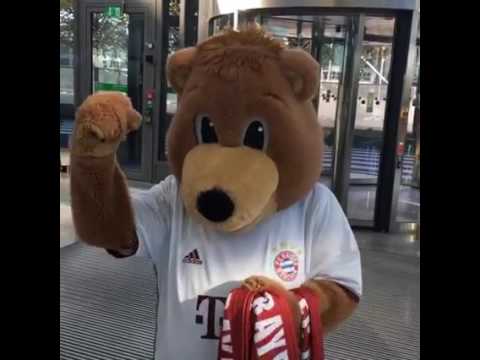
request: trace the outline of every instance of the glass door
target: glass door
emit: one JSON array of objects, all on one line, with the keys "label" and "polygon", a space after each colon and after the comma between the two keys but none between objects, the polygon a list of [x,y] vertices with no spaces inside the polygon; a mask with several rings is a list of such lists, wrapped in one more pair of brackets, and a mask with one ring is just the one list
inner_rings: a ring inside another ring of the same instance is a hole
[{"label": "glass door", "polygon": [[154,116],[154,63],[153,59],[154,15],[154,1],[131,0],[121,3],[99,1],[79,1],[79,77],[79,95],[76,99],[79,105],[88,95],[100,91],[119,91],[125,93],[131,98],[134,108],[143,115],[143,122],[139,130],[128,135],[126,141],[122,142],[117,153],[117,160],[129,179],[140,181],[151,181],[152,171],[152,148],[153,144],[152,127]]},{"label": "glass door", "polygon": [[287,46],[291,48],[299,47],[310,53],[321,64],[319,92],[313,101],[317,112],[318,121],[322,124],[324,131],[324,142],[323,169],[320,181],[328,187],[332,186],[333,163],[335,154],[335,133],[339,94],[341,88],[340,83],[343,75],[345,51],[345,42],[347,30],[346,25],[349,21],[349,17],[345,16],[271,15],[257,15],[254,20],[271,36],[283,42]]},{"label": "glass door", "polygon": [[390,76],[392,45],[395,22],[395,18],[376,17],[366,16],[361,50],[358,85],[358,95],[356,101],[352,146],[350,158],[350,166],[347,214],[350,219],[357,220],[364,225],[373,225],[380,167],[384,137],[385,110],[388,99],[388,87]]},{"label": "glass door", "polygon": [[324,131],[324,143],[323,168],[322,175],[320,181],[329,187],[332,187],[333,166],[335,154],[336,121],[341,87],[341,81],[343,77],[346,51],[345,52],[347,29],[346,24],[351,20],[344,16],[313,16],[313,25],[312,54],[320,64],[320,86],[316,103],[318,120],[322,124]]},{"label": "glass door", "polygon": [[409,106],[409,110],[407,128],[405,132],[401,168],[401,177],[397,210],[396,221],[403,223],[407,222],[415,223],[419,222],[420,214],[420,78],[419,74],[420,52],[420,46],[417,46],[416,63],[416,67],[411,90],[411,98]]}]

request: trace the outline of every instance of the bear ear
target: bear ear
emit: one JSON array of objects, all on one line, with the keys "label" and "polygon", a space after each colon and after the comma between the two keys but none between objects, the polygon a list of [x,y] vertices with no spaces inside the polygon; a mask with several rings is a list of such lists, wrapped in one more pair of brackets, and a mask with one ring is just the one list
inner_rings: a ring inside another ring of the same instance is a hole
[{"label": "bear ear", "polygon": [[168,57],[166,66],[167,76],[168,82],[173,86],[177,93],[177,94],[181,94],[187,81],[192,69],[193,60],[197,50],[195,47],[189,47],[177,51],[173,54]]},{"label": "bear ear", "polygon": [[305,101],[310,100],[314,95],[318,89],[320,77],[320,67],[317,61],[308,53],[301,49],[283,49],[280,54],[280,62],[286,76],[292,87],[294,93],[300,101]]}]

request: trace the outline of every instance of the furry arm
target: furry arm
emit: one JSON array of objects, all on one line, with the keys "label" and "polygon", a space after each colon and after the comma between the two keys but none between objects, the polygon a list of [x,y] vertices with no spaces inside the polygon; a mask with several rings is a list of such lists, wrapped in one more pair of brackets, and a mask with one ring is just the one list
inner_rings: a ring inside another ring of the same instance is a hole
[{"label": "furry arm", "polygon": [[327,333],[333,330],[344,321],[352,315],[358,305],[359,299],[353,293],[334,282],[325,280],[309,280],[302,285],[309,288],[318,296],[321,305],[320,312],[324,332]]},{"label": "furry arm", "polygon": [[120,142],[125,139],[128,132],[139,127],[141,116],[131,106],[130,100],[126,96],[116,93],[101,93],[91,96],[81,105],[77,113],[71,149],[71,197],[73,221],[77,234],[82,241],[91,245],[122,252],[136,252],[137,243],[133,212],[130,200],[126,179],[115,158],[115,153]]}]

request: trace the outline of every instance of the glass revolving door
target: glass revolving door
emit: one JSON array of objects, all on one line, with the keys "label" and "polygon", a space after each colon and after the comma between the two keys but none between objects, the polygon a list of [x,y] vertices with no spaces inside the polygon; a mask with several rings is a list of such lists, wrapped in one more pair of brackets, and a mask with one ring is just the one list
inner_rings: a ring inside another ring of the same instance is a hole
[{"label": "glass revolving door", "polygon": [[316,96],[313,101],[317,112],[318,121],[322,124],[324,131],[325,152],[323,158],[323,169],[320,181],[328,187],[332,187],[332,178],[335,153],[335,133],[337,112],[344,69],[346,51],[345,50],[348,29],[347,24],[351,23],[351,18],[347,16],[319,16],[277,15],[256,15],[252,20],[264,29],[268,34],[282,42],[288,47],[293,48],[299,47],[310,53],[321,64],[320,85]]},{"label": "glass revolving door", "polygon": [[388,9],[363,9],[323,8],[319,7],[285,8],[279,6],[270,8],[247,9],[234,13],[237,28],[250,23],[254,23],[264,28],[269,34],[283,42],[289,47],[299,47],[310,53],[321,65],[320,83],[317,96],[313,100],[319,121],[324,128],[325,150],[323,160],[323,171],[320,181],[333,191],[353,225],[371,227],[388,231],[395,222],[398,183],[396,179],[401,171],[397,165],[402,163],[398,153],[400,119],[404,117],[405,87],[408,83],[410,68],[408,61],[411,38],[415,33],[411,25],[414,20],[414,12],[400,12]]}]

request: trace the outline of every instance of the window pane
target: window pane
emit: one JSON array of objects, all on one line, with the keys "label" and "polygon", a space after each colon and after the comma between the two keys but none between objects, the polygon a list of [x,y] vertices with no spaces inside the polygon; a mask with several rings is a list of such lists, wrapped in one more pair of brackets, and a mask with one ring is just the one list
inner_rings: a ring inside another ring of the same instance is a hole
[{"label": "window pane", "polygon": [[[65,149],[68,148],[69,137],[73,129],[74,111],[74,13],[72,0],[60,1],[60,146]],[[68,155],[65,151],[61,153],[61,164],[69,164]]]},{"label": "window pane", "polygon": [[396,220],[400,222],[419,222],[420,210],[420,92],[419,75],[420,53],[420,48],[418,45],[416,56],[416,69],[411,91],[411,97],[404,150],[402,158],[402,170],[400,190],[397,211]]},{"label": "window pane", "polygon": [[362,46],[360,65],[360,75],[352,149],[348,206],[347,213],[350,219],[366,221],[373,221],[374,216],[380,160],[383,143],[383,129],[387,97],[394,26],[395,18],[367,17],[365,23],[366,29]]},{"label": "window pane", "polygon": [[[126,93],[131,99],[135,109],[142,114],[143,84],[143,65],[144,21],[143,15],[137,14],[122,14],[120,18],[106,16],[102,13],[93,13],[92,18],[92,92],[101,91],[118,91]],[[142,160],[142,131],[136,131],[130,133],[125,141],[120,144],[117,155],[118,160],[123,168],[140,169]]]}]

